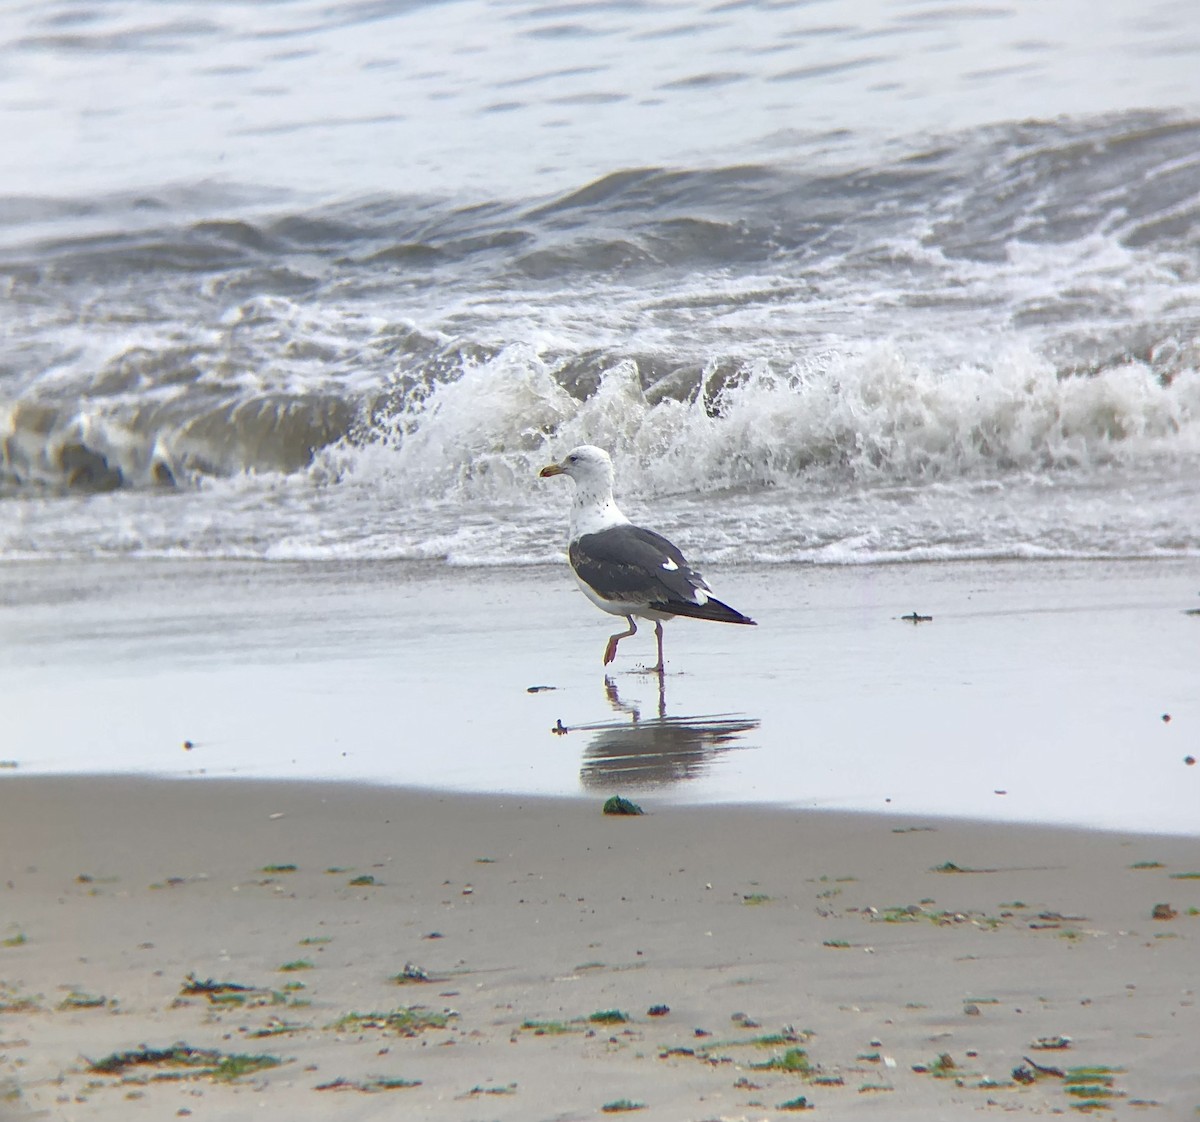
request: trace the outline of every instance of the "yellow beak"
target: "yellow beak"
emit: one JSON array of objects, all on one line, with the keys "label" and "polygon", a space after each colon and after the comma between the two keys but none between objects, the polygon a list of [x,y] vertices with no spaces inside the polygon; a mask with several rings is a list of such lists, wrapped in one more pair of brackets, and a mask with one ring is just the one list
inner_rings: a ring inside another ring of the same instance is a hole
[{"label": "yellow beak", "polygon": [[539,473],[539,477],[546,478],[557,475],[564,474],[564,470],[560,464],[555,463],[546,466],[541,469]]}]

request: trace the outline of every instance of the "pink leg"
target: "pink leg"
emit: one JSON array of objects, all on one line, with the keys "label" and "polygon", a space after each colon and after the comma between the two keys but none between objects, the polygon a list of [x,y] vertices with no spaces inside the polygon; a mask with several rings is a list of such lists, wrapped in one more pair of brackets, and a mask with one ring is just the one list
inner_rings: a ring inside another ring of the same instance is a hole
[{"label": "pink leg", "polygon": [[627,637],[631,637],[636,634],[637,628],[632,616],[626,616],[629,625],[629,629],[611,636],[608,642],[603,661],[605,666],[609,664],[614,660],[616,654],[617,646],[620,640]]},{"label": "pink leg", "polygon": [[663,627],[661,621],[655,621],[655,628],[657,644],[658,658],[657,665],[650,670],[657,673],[661,676],[664,674],[665,668],[663,652]]}]

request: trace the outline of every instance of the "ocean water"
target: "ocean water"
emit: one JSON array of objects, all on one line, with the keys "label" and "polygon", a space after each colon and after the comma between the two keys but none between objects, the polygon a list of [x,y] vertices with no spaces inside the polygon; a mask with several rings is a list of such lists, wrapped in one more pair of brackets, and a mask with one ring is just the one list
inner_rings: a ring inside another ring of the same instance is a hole
[{"label": "ocean water", "polygon": [[537,467],[584,440],[612,450],[626,512],[667,532],[697,561],[851,563],[948,558],[1187,558],[1200,556],[1200,29],[1188,0],[951,4],[920,0],[670,3],[665,0],[368,0],[342,4],[54,0],[0,9],[0,558],[411,559],[461,565],[527,565],[561,558],[568,487],[536,478]]}]

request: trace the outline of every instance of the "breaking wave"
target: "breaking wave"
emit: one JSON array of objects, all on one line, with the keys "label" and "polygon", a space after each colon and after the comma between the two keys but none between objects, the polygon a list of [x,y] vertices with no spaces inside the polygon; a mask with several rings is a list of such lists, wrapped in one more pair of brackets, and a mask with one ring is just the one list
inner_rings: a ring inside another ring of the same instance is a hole
[{"label": "breaking wave", "polygon": [[[554,198],[476,200],[386,196],[309,209],[251,190],[70,201],[0,199],[0,281],[12,330],[0,367],[0,500],[18,502],[0,551],[56,550],[84,530],[96,548],[227,555],[436,557],[469,564],[554,558],[558,550],[543,524],[560,508],[535,479],[538,466],[579,442],[604,444],[619,460],[621,492],[635,501],[710,499],[713,556],[792,559],[989,554],[1176,554],[1195,550],[1200,533],[1184,502],[1200,469],[1200,121],[1150,113],[993,126],[946,138],[914,140],[907,155],[876,167],[812,170],[798,164],[621,171]],[[1034,506],[999,518],[995,490],[1026,495]],[[189,496],[187,519],[138,496]],[[919,524],[902,519],[926,501],[941,505]],[[1130,494],[1154,513],[1142,518],[1126,509]]]}]

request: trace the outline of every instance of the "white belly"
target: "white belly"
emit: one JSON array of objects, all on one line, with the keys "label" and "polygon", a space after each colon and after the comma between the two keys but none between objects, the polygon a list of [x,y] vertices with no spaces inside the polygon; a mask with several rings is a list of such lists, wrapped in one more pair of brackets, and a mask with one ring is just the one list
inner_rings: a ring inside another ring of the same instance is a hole
[{"label": "white belly", "polygon": [[610,600],[602,597],[572,569],[572,573],[581,589],[590,601],[602,610],[619,617],[636,616],[640,618],[657,621],[673,618],[673,613],[656,611],[649,608],[643,603]]}]

